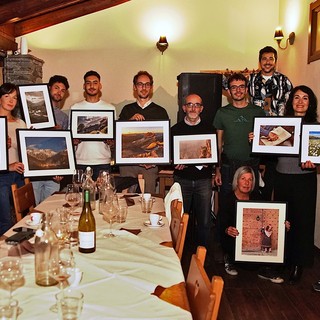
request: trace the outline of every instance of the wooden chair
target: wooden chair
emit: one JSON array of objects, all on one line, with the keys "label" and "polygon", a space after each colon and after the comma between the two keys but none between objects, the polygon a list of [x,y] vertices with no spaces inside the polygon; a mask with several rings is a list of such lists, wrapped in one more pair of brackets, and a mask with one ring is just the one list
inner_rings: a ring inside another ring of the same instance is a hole
[{"label": "wooden chair", "polygon": [[182,208],[182,202],[177,199],[176,199],[171,202],[171,216],[170,229],[172,240],[173,246],[180,260],[181,260],[182,255],[184,247],[185,240],[188,223],[189,217],[189,215],[185,213],[181,216]]},{"label": "wooden chair", "polygon": [[197,249],[197,253],[192,256],[189,270],[186,282],[187,292],[189,302],[192,315],[194,320],[213,320],[217,319],[224,284],[223,279],[219,276],[213,276],[211,283],[204,268],[204,262],[206,254],[206,248],[199,246]]},{"label": "wooden chair", "polygon": [[34,209],[35,205],[35,198],[32,184],[28,178],[27,178],[23,181],[25,181],[25,185],[19,188],[18,188],[16,184],[12,184],[11,187],[13,198],[14,207],[15,211],[16,217],[17,222],[21,220],[23,216],[24,216]]}]

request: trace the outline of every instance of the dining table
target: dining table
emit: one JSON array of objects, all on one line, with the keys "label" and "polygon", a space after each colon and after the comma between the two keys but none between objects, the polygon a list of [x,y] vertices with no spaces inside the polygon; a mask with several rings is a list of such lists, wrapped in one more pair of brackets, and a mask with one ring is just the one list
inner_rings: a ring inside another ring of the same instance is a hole
[{"label": "dining table", "polygon": [[[180,261],[172,246],[168,245],[171,241],[170,227],[164,211],[163,198],[155,198],[151,213],[159,213],[162,217],[161,224],[156,227],[149,226],[148,221],[149,214],[142,213],[140,204],[141,196],[137,194],[127,195],[128,212],[126,221],[122,223],[113,223],[113,232],[116,236],[112,238],[104,238],[104,234],[109,232],[109,225],[99,213],[97,200],[96,208],[93,212],[96,223],[96,252],[88,254],[80,253],[77,246],[72,247],[76,265],[83,273],[82,279],[76,288],[84,294],[84,303],[80,319],[164,319],[185,320],[192,319],[190,311],[186,292],[185,281]],[[55,302],[55,296],[59,291],[58,286],[42,287],[35,283],[34,253],[21,255],[24,271],[24,283],[13,292],[13,298],[18,300],[22,311],[18,318],[19,320],[42,319],[57,319],[57,314],[48,310]],[[66,202],[63,194],[54,194],[38,205],[34,211],[49,212],[66,206]],[[13,227],[30,227],[30,218],[29,214]],[[74,210],[74,217],[78,218],[82,209],[79,207]],[[4,236],[9,236],[14,233],[12,227]],[[34,242],[34,237],[28,241]],[[33,229],[39,226],[31,226]],[[2,239],[0,244],[5,243]],[[124,196],[119,194],[119,198]]]}]

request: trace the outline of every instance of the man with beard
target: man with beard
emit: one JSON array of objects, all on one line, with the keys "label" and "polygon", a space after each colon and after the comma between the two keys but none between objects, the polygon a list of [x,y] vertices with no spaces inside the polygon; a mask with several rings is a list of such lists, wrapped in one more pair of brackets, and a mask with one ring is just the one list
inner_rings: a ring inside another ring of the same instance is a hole
[{"label": "man with beard", "polygon": [[[292,84],[286,76],[276,71],[277,56],[277,52],[273,47],[267,46],[259,50],[259,62],[261,70],[257,73],[250,74],[248,89],[251,98],[251,102],[264,110],[267,116],[283,116],[286,102],[287,101],[292,88]],[[263,161],[265,165],[265,169],[262,174],[265,185],[261,190],[263,199],[266,200],[271,200],[273,191],[276,162],[276,158],[268,156],[264,158]]]},{"label": "man with beard", "polygon": [[[165,120],[169,119],[167,112],[164,108],[151,101],[153,90],[153,76],[146,71],[140,71],[133,77],[133,90],[136,98],[136,102],[124,106],[119,116],[119,120],[127,121],[130,120],[134,121],[155,120]],[[156,181],[158,177],[158,167],[154,165],[142,165],[138,166],[120,166],[120,176],[135,177],[142,173],[145,181],[145,192],[155,193],[156,189]]]},{"label": "man with beard", "polygon": [[[104,141],[82,141],[78,139],[74,139],[74,143],[76,146],[76,152],[77,168],[85,171],[86,167],[89,166],[93,169],[93,180],[97,179],[100,170],[110,170],[111,154],[110,146],[113,141],[108,140]],[[98,72],[90,70],[84,76],[84,81],[83,88],[85,92],[85,100],[72,105],[71,110],[113,110],[115,113],[115,108],[112,104],[107,103],[100,99],[101,95],[102,84],[100,83],[101,78]]]},{"label": "man with beard", "polygon": [[215,182],[220,188],[220,197],[225,195],[232,191],[232,182],[235,171],[242,166],[250,166],[255,171],[256,183],[255,189],[257,190],[259,178],[258,174],[259,164],[259,159],[251,157],[251,147],[248,140],[249,133],[252,132],[254,117],[265,115],[262,109],[247,102],[246,98],[247,90],[247,79],[243,74],[235,73],[230,76],[228,80],[228,92],[232,100],[232,103],[224,107],[218,109],[213,124],[217,131],[218,145],[219,164],[216,168]]},{"label": "man with beard", "polygon": [[[50,78],[48,85],[49,87],[49,92],[56,122],[55,130],[56,129],[68,130],[68,117],[66,113],[61,110],[63,103],[62,103],[69,88],[69,84],[67,78],[61,75],[55,75]],[[41,202],[53,193],[60,190],[60,183],[64,177],[60,176],[56,176],[54,177],[41,177],[41,181],[35,179],[31,179],[32,181],[35,197],[36,204],[39,204]]]}]

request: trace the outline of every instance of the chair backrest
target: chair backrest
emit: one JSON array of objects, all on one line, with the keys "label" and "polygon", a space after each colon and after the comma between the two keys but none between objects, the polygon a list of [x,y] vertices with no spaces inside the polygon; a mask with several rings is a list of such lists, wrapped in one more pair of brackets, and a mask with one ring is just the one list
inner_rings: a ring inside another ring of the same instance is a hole
[{"label": "chair backrest", "polygon": [[173,246],[180,260],[181,260],[182,255],[184,247],[185,240],[187,227],[188,225],[189,215],[185,213],[181,215],[182,209],[182,202],[177,199],[171,201],[171,216],[170,229],[172,240]]},{"label": "chair backrest", "polygon": [[29,179],[25,178],[25,183],[22,187],[18,188],[16,184],[12,184],[11,187],[13,198],[14,207],[17,221],[20,221],[24,215],[28,214],[30,211],[34,209],[35,205],[35,198],[32,183],[30,183]]},{"label": "chair backrest", "polygon": [[217,319],[224,283],[222,278],[219,276],[213,276],[211,283],[204,268],[204,262],[206,254],[206,249],[203,247],[198,247],[196,254],[192,255],[191,261],[186,283],[188,298],[192,315],[194,320],[213,320]]}]

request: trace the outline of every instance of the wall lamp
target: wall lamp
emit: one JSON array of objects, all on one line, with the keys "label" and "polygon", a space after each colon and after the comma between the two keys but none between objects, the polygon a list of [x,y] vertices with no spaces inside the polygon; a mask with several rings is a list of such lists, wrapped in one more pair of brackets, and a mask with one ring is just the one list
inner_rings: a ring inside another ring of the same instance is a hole
[{"label": "wall lamp", "polygon": [[280,27],[275,30],[274,39],[275,40],[276,40],[278,44],[278,47],[283,50],[287,49],[288,45],[288,43],[292,46],[295,40],[295,33],[293,32],[290,33],[288,38],[286,39],[286,43],[285,47],[281,47],[280,45],[281,41],[284,37],[283,33]]},{"label": "wall lamp", "polygon": [[166,36],[160,36],[160,38],[158,42],[157,41],[156,46],[163,56],[163,52],[168,48],[169,45],[167,40],[166,37]]}]

